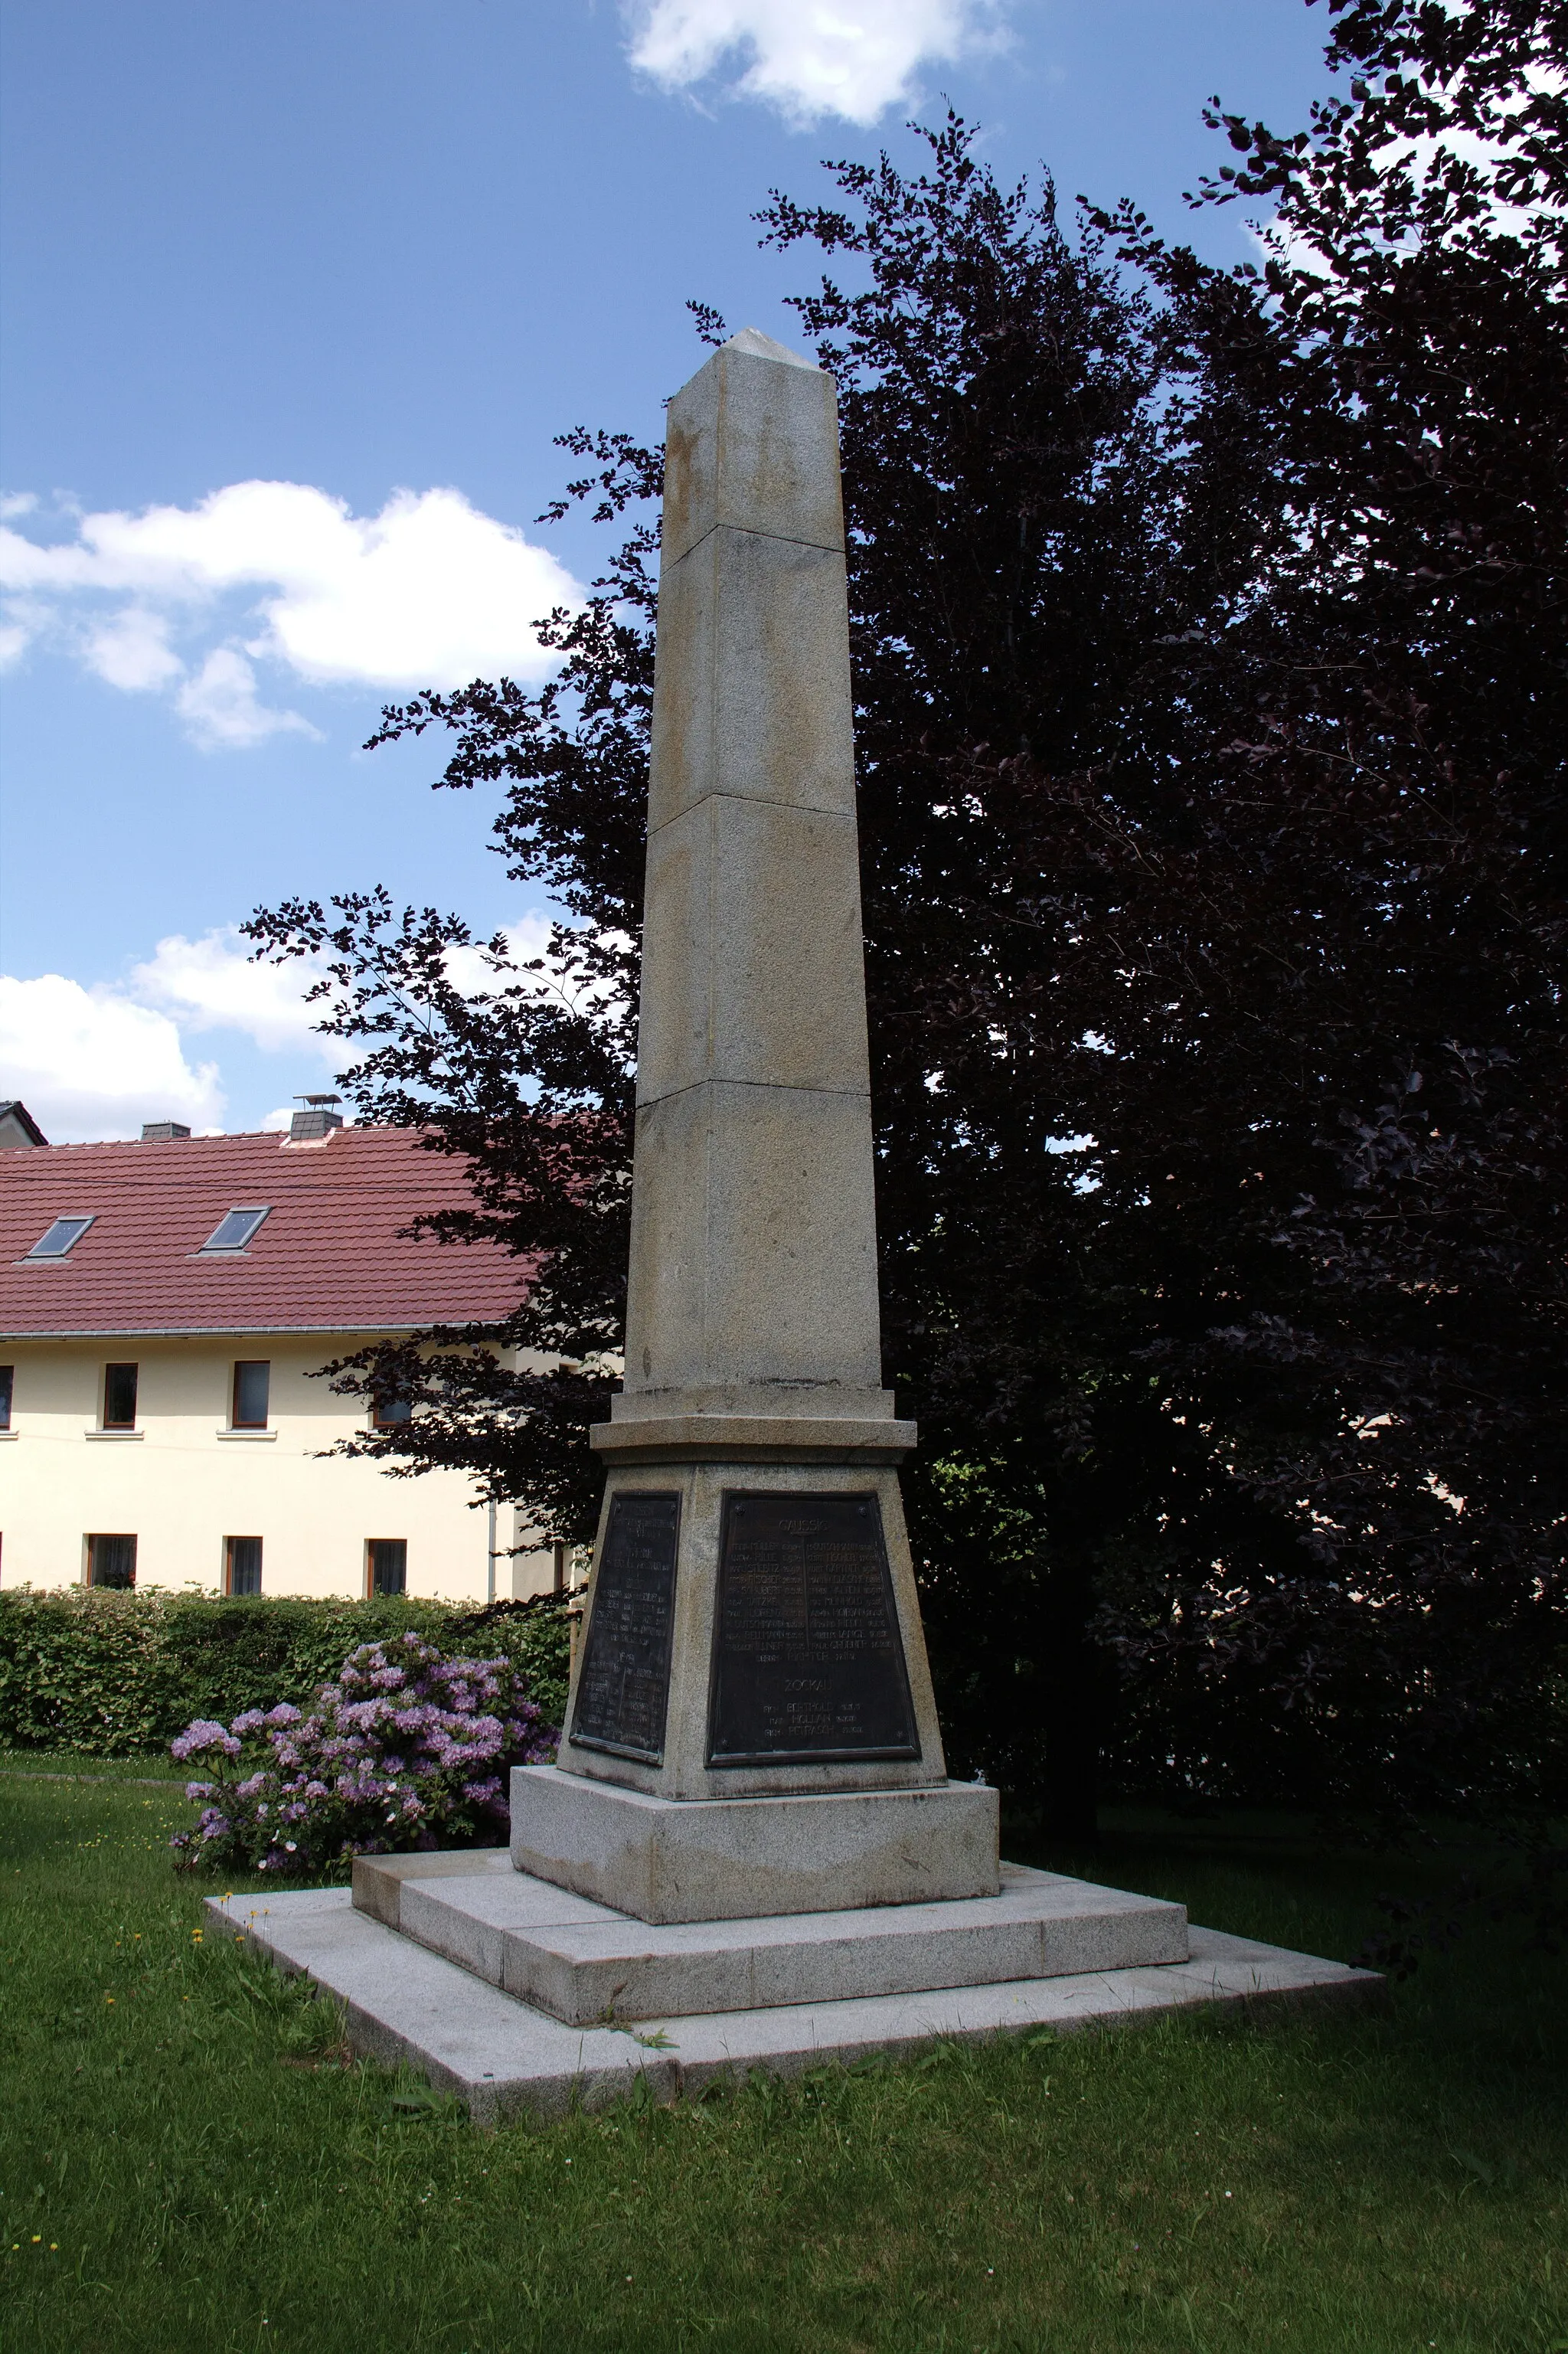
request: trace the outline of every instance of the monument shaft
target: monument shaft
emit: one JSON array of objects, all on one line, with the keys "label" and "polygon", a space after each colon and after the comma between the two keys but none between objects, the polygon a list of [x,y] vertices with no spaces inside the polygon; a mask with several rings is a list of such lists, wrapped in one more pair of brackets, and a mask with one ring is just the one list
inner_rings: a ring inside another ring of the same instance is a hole
[{"label": "monument shaft", "polygon": [[871,1126],[856,832],[844,547],[833,385],[828,376],[749,330],[721,349],[671,405],[658,630],[625,1384],[615,1422],[703,1416],[889,1418],[881,1383]]},{"label": "monument shaft", "polygon": [[608,1466],[605,1500],[559,1765],[514,1776],[514,1859],[522,1870],[652,1920],[727,1917],[978,1893],[997,1886],[995,1793],[947,1782],[896,1474],[916,1435],[882,1386],[843,532],[833,385],[827,375],[750,329],[723,345],[670,407],[657,643],[626,1365],[623,1388],[591,1439]]}]

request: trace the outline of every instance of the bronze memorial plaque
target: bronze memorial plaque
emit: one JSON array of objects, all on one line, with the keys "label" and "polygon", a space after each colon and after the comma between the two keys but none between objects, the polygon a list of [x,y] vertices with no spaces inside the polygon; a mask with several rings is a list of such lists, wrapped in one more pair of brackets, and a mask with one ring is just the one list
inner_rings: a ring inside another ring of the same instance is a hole
[{"label": "bronze memorial plaque", "polygon": [[669,1685],[680,1500],[677,1493],[635,1493],[621,1491],[611,1501],[569,1734],[571,1745],[624,1755],[655,1766],[662,1764]]},{"label": "bronze memorial plaque", "polygon": [[876,1496],[773,1492],[726,1494],[720,1552],[710,1708],[708,1763],[715,1766],[917,1758],[919,1745]]}]

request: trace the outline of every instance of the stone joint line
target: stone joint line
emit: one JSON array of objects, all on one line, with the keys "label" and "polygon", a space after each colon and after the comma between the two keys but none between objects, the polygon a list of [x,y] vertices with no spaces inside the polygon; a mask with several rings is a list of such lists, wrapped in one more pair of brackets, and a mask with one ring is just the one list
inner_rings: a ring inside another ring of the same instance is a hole
[{"label": "stone joint line", "polygon": [[[672,571],[695,555],[720,530],[729,530],[740,535],[847,557],[847,545],[843,540],[822,542],[792,535],[771,532],[756,526],[721,521],[712,525],[679,557],[672,559],[668,567]],[[661,578],[665,568],[662,557]]]},{"label": "stone joint line", "polygon": [[680,1096],[705,1087],[716,1086],[756,1088],[778,1093],[813,1097],[830,1095],[870,1102],[869,1087],[800,1086],[790,1083],[734,1077],[714,1074],[652,1096],[637,1097],[640,1108],[672,1101]]},{"label": "stone joint line", "polygon": [[785,801],[768,796],[735,791],[720,786],[706,789],[672,815],[650,829],[651,835],[662,832],[709,801],[727,801],[747,808],[772,808],[793,813],[803,812],[835,820],[843,824],[855,823],[853,812],[823,804],[796,801]]}]

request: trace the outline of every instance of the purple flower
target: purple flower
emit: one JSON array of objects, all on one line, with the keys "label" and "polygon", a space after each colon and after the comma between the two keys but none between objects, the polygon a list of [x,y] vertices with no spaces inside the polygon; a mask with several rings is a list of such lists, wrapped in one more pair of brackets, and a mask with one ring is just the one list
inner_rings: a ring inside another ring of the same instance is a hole
[{"label": "purple flower", "polygon": [[240,1744],[233,1739],[222,1724],[209,1720],[196,1720],[170,1744],[171,1755],[180,1762],[204,1750],[215,1748],[228,1755],[235,1756],[239,1754]]},{"label": "purple flower", "polygon": [[[355,1854],[413,1847],[430,1849],[472,1834],[476,1818],[505,1830],[505,1769],[550,1755],[552,1735],[505,1659],[446,1661],[435,1647],[412,1633],[391,1643],[362,1646],[345,1661],[335,1681],[321,1687],[309,1715],[289,1703],[241,1712],[228,1728],[204,1719],[186,1728],[174,1746],[175,1755],[208,1758],[215,1779],[188,1786],[194,1802],[208,1801],[195,1830],[175,1835],[176,1857],[274,1872],[323,1867]],[[268,1762],[257,1765],[252,1748],[242,1778],[233,1766],[244,1744],[260,1736]]]}]

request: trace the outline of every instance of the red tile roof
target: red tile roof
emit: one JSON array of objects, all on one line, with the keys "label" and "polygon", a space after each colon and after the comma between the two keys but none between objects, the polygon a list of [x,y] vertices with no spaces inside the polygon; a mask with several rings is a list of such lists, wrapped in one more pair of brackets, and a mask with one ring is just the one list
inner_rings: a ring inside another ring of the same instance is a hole
[{"label": "red tile roof", "polygon": [[[467,1202],[461,1161],[421,1149],[418,1131],[359,1126],[337,1129],[323,1142],[293,1144],[271,1133],[144,1142],[55,1146],[0,1152],[0,1334],[13,1336],[196,1332],[394,1331],[440,1322],[498,1321],[525,1291],[525,1266],[493,1245],[451,1246],[399,1234],[418,1214]],[[198,1255],[228,1210],[265,1204],[270,1213],[244,1252],[230,1258]],[[92,1214],[95,1220],[62,1263],[18,1265],[57,1217]]]}]

